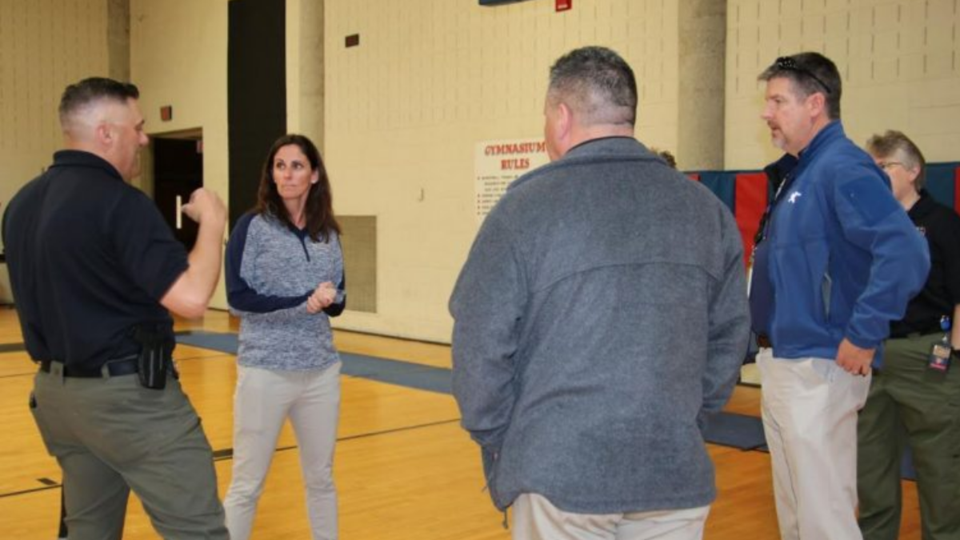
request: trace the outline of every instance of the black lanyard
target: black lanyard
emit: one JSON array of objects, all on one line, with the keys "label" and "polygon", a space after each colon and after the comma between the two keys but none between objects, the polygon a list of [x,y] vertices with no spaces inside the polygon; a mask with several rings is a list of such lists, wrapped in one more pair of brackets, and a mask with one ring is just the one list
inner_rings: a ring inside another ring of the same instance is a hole
[{"label": "black lanyard", "polygon": [[772,200],[768,205],[763,214],[759,223],[758,229],[754,239],[754,247],[767,238],[767,228],[773,212],[776,206],[780,200],[783,193],[788,189],[796,175],[791,170],[784,178],[777,190]]}]

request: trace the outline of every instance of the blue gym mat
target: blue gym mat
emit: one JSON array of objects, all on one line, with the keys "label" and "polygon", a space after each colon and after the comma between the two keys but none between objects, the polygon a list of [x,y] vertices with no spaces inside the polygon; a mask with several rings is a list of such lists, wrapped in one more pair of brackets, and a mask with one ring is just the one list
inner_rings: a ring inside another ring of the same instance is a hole
[{"label": "blue gym mat", "polygon": [[[341,372],[344,374],[417,389],[447,394],[451,394],[451,374],[449,369],[429,366],[408,362],[384,359],[362,355],[341,352],[342,368]],[[178,343],[209,349],[236,355],[238,350],[238,335],[230,333],[193,332],[178,332],[175,337]]]},{"label": "blue gym mat", "polygon": [[[357,377],[439,393],[451,394],[451,370],[396,360],[391,360],[341,352],[340,356],[343,362],[342,373]],[[710,419],[705,432],[705,440],[709,443],[736,448],[746,451],[751,450],[767,451],[763,427],[760,418],[736,413],[721,412]],[[238,345],[238,335],[230,333],[195,332],[177,332],[176,337],[178,343],[237,355]],[[912,458],[908,448],[901,467],[903,478],[915,480],[915,472],[912,465]]]},{"label": "blue gym mat", "polygon": [[759,418],[735,413],[722,412],[709,419],[705,432],[705,439],[710,443],[747,450],[767,450],[763,426]]}]

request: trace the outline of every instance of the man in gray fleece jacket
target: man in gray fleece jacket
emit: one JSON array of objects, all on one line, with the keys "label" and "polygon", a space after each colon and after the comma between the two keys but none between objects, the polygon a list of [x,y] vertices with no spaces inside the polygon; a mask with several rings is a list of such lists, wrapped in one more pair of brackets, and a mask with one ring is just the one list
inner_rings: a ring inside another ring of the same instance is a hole
[{"label": "man in gray fleece jacket", "polygon": [[719,411],[732,392],[747,345],[749,323],[741,239],[730,211],[706,188],[676,172],[633,137],[638,93],[632,69],[613,50],[588,46],[563,55],[551,69],[544,114],[546,146],[553,162],[519,178],[487,217],[477,237],[449,302],[453,319],[453,390],[462,413],[462,425],[481,446],[490,492],[498,509],[514,506],[513,538],[648,538],[700,538],[715,491],[714,472],[701,433],[709,415]]}]

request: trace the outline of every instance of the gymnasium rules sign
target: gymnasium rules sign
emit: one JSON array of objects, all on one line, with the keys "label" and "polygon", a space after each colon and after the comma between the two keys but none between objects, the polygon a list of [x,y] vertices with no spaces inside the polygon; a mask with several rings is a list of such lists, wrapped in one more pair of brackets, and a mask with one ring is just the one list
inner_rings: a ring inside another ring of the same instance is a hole
[{"label": "gymnasium rules sign", "polygon": [[526,139],[499,140],[476,143],[475,167],[476,211],[477,220],[481,222],[499,200],[512,182],[524,174],[550,162],[544,140],[540,138],[530,138]]}]

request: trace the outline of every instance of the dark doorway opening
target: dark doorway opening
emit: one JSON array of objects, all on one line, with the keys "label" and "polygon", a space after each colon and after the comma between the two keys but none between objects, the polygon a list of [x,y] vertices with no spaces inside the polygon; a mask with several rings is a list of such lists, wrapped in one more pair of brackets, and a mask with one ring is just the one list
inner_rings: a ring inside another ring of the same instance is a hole
[{"label": "dark doorway opening", "polygon": [[154,182],[154,199],[162,214],[174,233],[175,237],[183,243],[188,250],[192,249],[196,241],[198,229],[197,224],[186,216],[181,216],[178,228],[178,196],[182,204],[186,204],[194,190],[203,186],[203,168],[202,135],[197,132],[184,135],[162,135],[153,137]]},{"label": "dark doorway opening", "polygon": [[229,193],[228,203],[231,228],[241,216],[255,206],[262,164],[273,142],[286,132],[287,121],[286,80],[286,0],[233,0],[229,2],[228,41],[228,55]]}]

